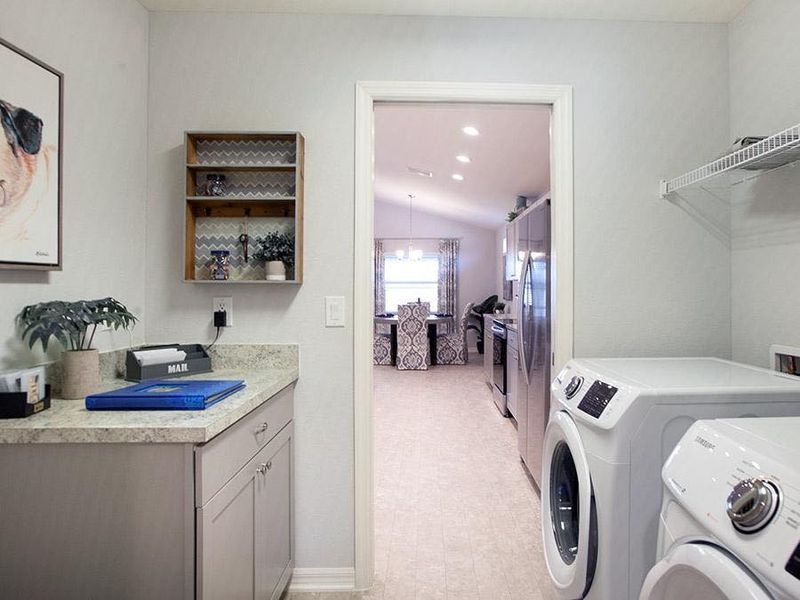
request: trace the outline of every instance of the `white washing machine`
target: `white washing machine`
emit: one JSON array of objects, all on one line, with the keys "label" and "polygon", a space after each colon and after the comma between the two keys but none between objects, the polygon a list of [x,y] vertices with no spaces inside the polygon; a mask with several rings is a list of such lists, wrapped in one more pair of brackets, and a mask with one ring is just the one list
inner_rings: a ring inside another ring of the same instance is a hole
[{"label": "white washing machine", "polygon": [[545,438],[542,485],[542,530],[545,558],[553,584],[562,599],[616,600],[637,599],[647,572],[656,563],[659,517],[663,488],[660,475],[663,464],[685,432],[695,420],[728,417],[800,416],[800,379],[715,358],[676,358],[672,359],[582,359],[570,361],[552,383],[551,415]]},{"label": "white washing machine", "polygon": [[800,418],[705,420],[694,424],[676,448],[663,469],[665,489],[659,540],[659,561],[648,574],[640,595],[641,600],[795,600],[800,599]]}]

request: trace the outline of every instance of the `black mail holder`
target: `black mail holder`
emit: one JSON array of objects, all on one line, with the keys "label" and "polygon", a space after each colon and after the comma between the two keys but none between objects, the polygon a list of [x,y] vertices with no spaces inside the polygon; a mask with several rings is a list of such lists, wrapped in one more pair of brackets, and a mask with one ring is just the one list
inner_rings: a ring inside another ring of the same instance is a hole
[{"label": "black mail holder", "polygon": [[[211,360],[205,348],[200,344],[169,344],[161,345],[144,346],[127,352],[126,359],[126,380],[136,382],[157,379],[173,378],[211,372]],[[161,349],[173,349],[186,352],[186,357],[183,361],[143,366],[139,362],[133,353],[139,351]]]}]

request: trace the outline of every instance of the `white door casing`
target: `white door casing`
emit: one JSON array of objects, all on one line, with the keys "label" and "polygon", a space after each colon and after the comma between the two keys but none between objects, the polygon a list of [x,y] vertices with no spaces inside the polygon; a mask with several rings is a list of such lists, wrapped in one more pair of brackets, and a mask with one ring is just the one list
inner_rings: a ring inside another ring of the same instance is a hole
[{"label": "white door casing", "polygon": [[372,256],[373,250],[374,102],[421,102],[539,104],[552,106],[551,135],[551,188],[553,203],[552,224],[552,257],[554,301],[552,305],[553,372],[557,372],[572,357],[573,347],[573,117],[572,86],[566,85],[435,82],[366,81],[355,84],[355,185],[353,326],[354,330],[354,459],[355,589],[368,589],[372,583],[374,564],[373,531],[373,478],[372,369],[373,305]]}]

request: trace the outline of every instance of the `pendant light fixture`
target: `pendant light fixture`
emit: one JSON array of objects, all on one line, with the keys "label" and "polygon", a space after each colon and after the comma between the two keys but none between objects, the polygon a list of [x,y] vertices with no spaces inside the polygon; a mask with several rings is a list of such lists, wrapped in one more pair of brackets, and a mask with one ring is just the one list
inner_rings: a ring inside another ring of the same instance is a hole
[{"label": "pendant light fixture", "polygon": [[409,200],[409,231],[407,255],[403,249],[398,249],[395,254],[398,259],[402,260],[406,259],[414,261],[420,261],[423,257],[423,251],[419,249],[415,249],[413,243],[413,199],[416,197],[412,194],[408,194]]}]

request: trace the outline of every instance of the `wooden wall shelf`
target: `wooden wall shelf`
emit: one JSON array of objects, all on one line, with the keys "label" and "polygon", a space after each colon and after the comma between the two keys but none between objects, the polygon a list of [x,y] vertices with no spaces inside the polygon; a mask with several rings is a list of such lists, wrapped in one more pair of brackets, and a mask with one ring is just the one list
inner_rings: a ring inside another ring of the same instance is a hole
[{"label": "wooden wall shelf", "polygon": [[[219,132],[193,132],[185,134],[186,149],[184,213],[185,217],[184,281],[196,283],[302,284],[303,266],[304,137],[299,133]],[[295,237],[294,267],[288,271],[292,278],[285,281],[265,280],[263,266],[252,259],[256,246],[255,238],[270,231],[292,232]],[[230,280],[211,280],[212,250],[227,250],[231,253]],[[208,175],[225,175],[225,190],[222,196],[205,194]],[[239,238],[246,228],[250,239],[247,262]]]}]

